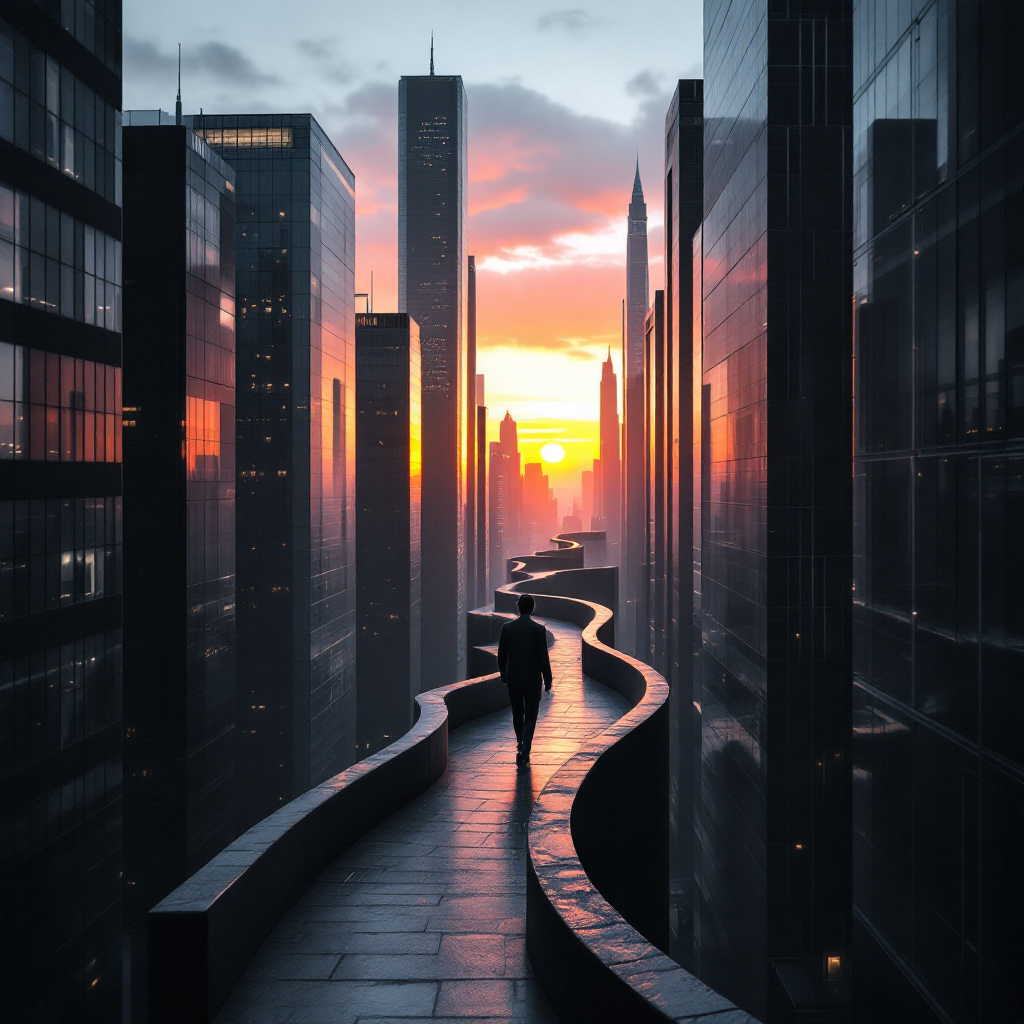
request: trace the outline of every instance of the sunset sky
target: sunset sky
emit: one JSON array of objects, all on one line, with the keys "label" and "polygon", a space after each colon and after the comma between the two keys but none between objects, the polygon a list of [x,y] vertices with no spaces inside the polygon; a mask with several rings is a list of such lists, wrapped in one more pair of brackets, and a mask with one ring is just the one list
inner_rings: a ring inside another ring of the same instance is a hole
[{"label": "sunset sky", "polygon": [[700,0],[635,0],[631,3],[591,2],[575,7],[521,0],[511,5],[488,0],[379,0],[373,3],[327,0],[177,0],[175,4],[126,3],[124,13],[124,107],[174,109],[177,41],[183,45],[183,109],[187,112],[311,111],[357,175],[357,290],[366,291],[373,271],[376,310],[397,309],[397,83],[400,75],[428,72],[430,32],[434,30],[436,72],[463,75],[469,101],[469,249],[478,265],[478,372],[484,372],[493,433],[507,408],[517,420],[526,461],[537,461],[541,444],[557,440],[567,452],[562,464],[545,466],[562,504],[579,492],[579,473],[596,455],[600,365],[610,344],[617,373],[620,365],[621,303],[625,290],[626,214],[637,154],[648,204],[652,290],[662,285],[662,137],[665,111],[676,80],[701,74],[702,36]]}]

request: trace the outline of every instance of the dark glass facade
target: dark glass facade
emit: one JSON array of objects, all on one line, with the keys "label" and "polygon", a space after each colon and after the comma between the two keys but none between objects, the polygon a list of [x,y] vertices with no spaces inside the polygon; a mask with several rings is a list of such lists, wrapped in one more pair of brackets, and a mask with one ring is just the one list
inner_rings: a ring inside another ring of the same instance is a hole
[{"label": "dark glass facade", "polygon": [[623,372],[621,478],[621,630],[616,639],[622,651],[648,661],[649,622],[647,612],[649,581],[647,540],[649,515],[647,490],[649,423],[647,403],[649,351],[646,325],[650,300],[647,225],[647,210],[637,165],[627,220],[626,289],[622,359]]},{"label": "dark glass facade", "polygon": [[762,0],[711,0],[705,5],[704,216],[702,231],[702,434],[701,583],[701,759],[695,814],[697,860],[694,938],[695,966],[701,978],[763,1021],[849,1020],[850,933],[851,415],[852,3],[781,5]]},{"label": "dark glass facade", "polygon": [[856,393],[854,660],[854,1005],[859,1019],[878,1021],[1009,1022],[1024,1019],[1024,930],[1024,738],[1024,602],[1020,597],[1024,544],[1024,93],[1021,89],[1017,40],[1024,34],[1024,6],[973,0],[911,0],[897,5],[859,0],[854,7],[854,250]]},{"label": "dark glass facade", "polygon": [[125,587],[124,702],[124,908],[131,949],[133,1019],[145,1019],[146,995],[145,913],[235,838],[234,788],[235,784],[235,188],[233,171],[184,125],[139,125],[142,112],[128,112],[124,132],[124,362]]},{"label": "dark glass facade", "polygon": [[419,328],[408,314],[369,313],[356,315],[356,514],[357,632],[357,737],[360,757],[368,756],[397,739],[412,726],[414,697],[420,691],[421,547],[421,392]]},{"label": "dark glass facade", "polygon": [[398,183],[399,308],[419,323],[422,361],[422,430],[423,458],[421,686],[428,689],[464,678],[466,659],[466,553],[465,549],[466,377],[467,370],[464,328],[467,264],[465,233],[467,210],[467,100],[461,76],[402,76],[399,85],[399,160]]},{"label": "dark glass facade", "polygon": [[645,424],[645,518],[643,562],[646,591],[638,608],[637,655],[667,677],[666,650],[666,532],[667,522],[666,485],[670,478],[665,460],[668,442],[668,373],[664,315],[665,311],[665,293],[657,289],[645,322],[644,376]]},{"label": "dark glass facade", "polygon": [[307,789],[351,764],[355,756],[355,543],[354,176],[314,118],[307,114],[193,116],[190,127],[236,170],[237,434],[237,761],[239,828],[247,828]]},{"label": "dark glass facade", "polygon": [[12,0],[4,5],[0,22],[0,993],[0,1014],[6,1022],[110,1022],[120,1015],[122,998],[121,883],[122,770],[121,745],[122,664],[120,2],[44,5]]},{"label": "dark glass facade", "polygon": [[693,756],[700,751],[699,730],[694,741],[694,727],[699,724],[694,707],[694,652],[700,649],[699,615],[694,629],[692,600],[694,560],[699,561],[699,542],[692,548],[693,517],[692,418],[693,361],[700,358],[700,331],[693,332],[694,310],[699,312],[701,288],[694,285],[693,234],[699,231],[703,208],[703,80],[679,80],[665,119],[665,277],[664,322],[666,368],[664,387],[664,587],[665,674],[670,686],[670,955],[687,968],[692,968],[693,896]]}]

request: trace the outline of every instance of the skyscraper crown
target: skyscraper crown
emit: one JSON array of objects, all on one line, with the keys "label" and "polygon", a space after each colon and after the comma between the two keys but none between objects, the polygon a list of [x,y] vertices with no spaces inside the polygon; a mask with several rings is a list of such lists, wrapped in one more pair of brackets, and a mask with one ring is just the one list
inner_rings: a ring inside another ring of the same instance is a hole
[{"label": "skyscraper crown", "polygon": [[633,187],[633,199],[639,198],[642,202],[643,198],[643,191],[639,172],[638,157],[637,158],[635,177]]}]

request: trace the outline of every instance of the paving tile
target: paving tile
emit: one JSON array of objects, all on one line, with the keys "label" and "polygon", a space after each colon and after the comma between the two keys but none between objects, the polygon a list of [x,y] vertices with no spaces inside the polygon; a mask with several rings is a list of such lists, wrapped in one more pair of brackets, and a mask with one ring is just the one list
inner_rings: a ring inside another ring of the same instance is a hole
[{"label": "paving tile", "polygon": [[491,1017],[500,1016],[511,1017],[514,1011],[515,997],[512,983],[507,981],[491,979],[484,981],[448,981],[442,982],[437,1002],[436,1011],[439,1016],[462,1017]]},{"label": "paving tile", "polygon": [[616,693],[581,677],[579,629],[547,621],[556,641],[550,652],[555,681],[553,694],[542,701],[531,766],[517,771],[510,717],[507,710],[469,723],[451,733],[449,769],[441,780],[341,855],[295,905],[261,949],[216,1020],[216,1024],[409,1024],[420,1021],[468,1024],[498,1020],[553,1024],[556,1020],[535,980],[525,950],[525,894],[527,823],[535,798],[552,774],[590,737],[606,730],[628,707]]}]

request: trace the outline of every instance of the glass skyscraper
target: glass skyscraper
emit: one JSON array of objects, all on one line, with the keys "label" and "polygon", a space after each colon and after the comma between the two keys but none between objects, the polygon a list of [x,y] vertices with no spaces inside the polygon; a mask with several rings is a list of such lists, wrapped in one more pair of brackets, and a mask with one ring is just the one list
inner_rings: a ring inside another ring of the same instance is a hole
[{"label": "glass skyscraper", "polygon": [[702,979],[763,1021],[848,1021],[850,1001],[851,493],[851,2],[785,6],[764,0],[710,0],[705,4],[704,181],[701,407],[701,675],[695,710],[701,715],[700,775],[696,800],[695,968]]},{"label": "glass skyscraper", "polygon": [[398,196],[399,310],[410,314],[419,325],[422,361],[422,657],[421,686],[428,689],[464,678],[466,660],[465,481],[466,445],[465,376],[467,372],[463,327],[468,268],[465,235],[467,211],[467,100],[461,77],[462,76],[402,76],[399,85]]},{"label": "glass skyscraper", "polygon": [[62,4],[5,3],[0,21],[0,994],[0,1014],[6,1022],[110,1022],[121,1009],[121,822],[122,818],[121,681],[121,7],[119,0],[69,0]]},{"label": "glass skyscraper", "polygon": [[235,295],[235,173],[205,143],[161,111],[128,111],[123,131],[125,300],[124,305],[125,636],[124,651],[124,920],[131,943],[132,1009],[144,1019],[146,1003],[145,913],[235,838]]},{"label": "glass skyscraper", "polygon": [[854,1005],[858,1019],[878,1021],[1006,1022],[1024,1020],[1024,884],[1024,599],[1024,185],[1024,103],[1017,42],[1024,33],[1023,5],[969,0],[916,0],[899,5],[859,0],[854,6],[854,250],[856,394],[853,809]]},{"label": "glass skyscraper", "polygon": [[370,755],[400,737],[413,725],[414,696],[420,691],[421,547],[421,390],[419,335],[417,324],[408,314],[370,313],[356,315],[357,673],[357,734],[360,758]]},{"label": "glass skyscraper", "polygon": [[[626,288],[622,358],[623,375],[621,477],[621,628],[617,637],[620,649],[645,661],[649,660],[649,624],[647,615],[649,580],[647,561],[648,505],[645,482],[648,456],[649,419],[646,372],[648,355],[646,324],[650,298],[647,224],[647,210],[637,163],[627,219]],[[605,513],[608,524],[613,524],[607,503]]]},{"label": "glass skyscraper", "polygon": [[247,828],[302,792],[352,763],[355,757],[355,486],[354,175],[314,118],[306,113],[267,115],[197,115],[187,119],[195,132],[236,170],[237,438],[237,761],[239,829]]},{"label": "glass skyscraper", "polygon": [[664,486],[665,513],[665,583],[666,677],[670,685],[670,954],[685,967],[692,968],[693,896],[693,757],[700,750],[699,733],[695,736],[694,680],[694,651],[700,649],[699,613],[694,629],[692,553],[699,557],[699,531],[693,544],[693,361],[700,358],[700,331],[694,331],[694,309],[700,310],[701,287],[694,286],[693,235],[699,231],[703,207],[703,80],[679,80],[665,119],[665,293],[664,324],[666,352]]}]

